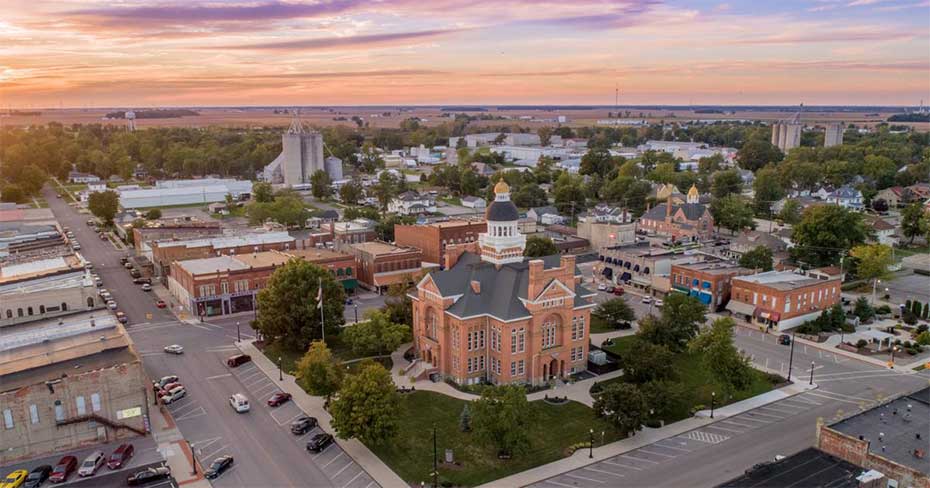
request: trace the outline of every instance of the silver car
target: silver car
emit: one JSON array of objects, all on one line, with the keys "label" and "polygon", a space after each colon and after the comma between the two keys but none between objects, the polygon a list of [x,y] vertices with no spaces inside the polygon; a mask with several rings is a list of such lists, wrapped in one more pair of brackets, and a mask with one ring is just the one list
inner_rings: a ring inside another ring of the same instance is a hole
[{"label": "silver car", "polygon": [[98,469],[105,463],[105,454],[101,451],[95,451],[85,458],[78,471],[79,476],[84,477],[93,476]]}]

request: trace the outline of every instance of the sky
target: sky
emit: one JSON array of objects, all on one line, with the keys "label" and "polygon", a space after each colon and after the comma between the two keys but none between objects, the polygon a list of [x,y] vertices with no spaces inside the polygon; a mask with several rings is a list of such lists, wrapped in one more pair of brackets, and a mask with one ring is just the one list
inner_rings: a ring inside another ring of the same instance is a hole
[{"label": "sky", "polygon": [[912,105],[930,102],[930,0],[762,0],[718,2],[695,0],[0,0],[0,108],[117,106],[121,107],[246,105],[493,104],[612,104],[618,88],[621,104]]}]

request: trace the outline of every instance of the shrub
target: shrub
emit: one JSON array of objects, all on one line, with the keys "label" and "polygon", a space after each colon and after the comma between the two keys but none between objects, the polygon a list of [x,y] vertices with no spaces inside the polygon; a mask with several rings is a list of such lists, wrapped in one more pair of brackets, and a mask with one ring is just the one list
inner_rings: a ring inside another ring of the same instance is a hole
[{"label": "shrub", "polygon": [[930,325],[926,324],[921,324],[917,326],[916,331],[918,334],[929,331],[930,329]]},{"label": "shrub", "polygon": [[930,345],[930,331],[925,330],[918,334],[916,338],[916,343],[922,346]]},{"label": "shrub", "polygon": [[861,349],[862,348],[866,347],[868,343],[865,339],[861,339],[857,341],[856,346],[856,347]]},{"label": "shrub", "polygon": [[892,312],[890,306],[886,305],[881,305],[875,309],[876,314],[881,314],[886,315],[891,313]]}]

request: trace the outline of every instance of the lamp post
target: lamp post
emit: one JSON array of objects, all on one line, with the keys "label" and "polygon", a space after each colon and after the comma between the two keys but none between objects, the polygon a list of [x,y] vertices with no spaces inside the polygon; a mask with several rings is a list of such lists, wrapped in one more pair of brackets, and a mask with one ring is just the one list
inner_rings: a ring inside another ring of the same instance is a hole
[{"label": "lamp post", "polygon": [[813,384],[813,380],[814,368],[815,364],[814,361],[811,361],[810,377],[809,381],[809,385],[811,385]]},{"label": "lamp post", "polygon": [[280,355],[278,358],[279,374],[279,381],[283,381],[283,374],[282,369],[283,359]]},{"label": "lamp post", "polygon": [[237,342],[241,342],[240,326],[240,322],[238,321],[236,321],[237,333]]},{"label": "lamp post", "polygon": [[358,305],[356,302],[354,305],[355,319],[355,323],[358,323]]},{"label": "lamp post", "polygon": [[890,368],[893,369],[894,367],[894,356],[897,349],[897,345],[892,345],[891,350]]},{"label": "lamp post", "polygon": [[872,304],[873,308],[875,305],[876,299],[875,297],[877,284],[881,283],[880,279],[873,280],[872,302]]},{"label": "lamp post", "polygon": [[714,418],[715,402],[715,392],[712,392],[711,411],[710,418]]},{"label": "lamp post", "polygon": [[196,454],[194,450],[193,445],[189,442],[191,441],[186,441],[188,445],[189,450],[191,451],[192,459],[192,475],[196,475],[197,473],[197,467]]},{"label": "lamp post", "polygon": [[795,335],[794,330],[792,333],[789,360],[788,376],[787,379],[790,383],[792,370],[793,360],[793,351],[795,343]]},{"label": "lamp post", "polygon": [[593,451],[594,437],[594,433],[593,428],[589,430],[590,437],[589,452],[589,459],[593,459]]}]

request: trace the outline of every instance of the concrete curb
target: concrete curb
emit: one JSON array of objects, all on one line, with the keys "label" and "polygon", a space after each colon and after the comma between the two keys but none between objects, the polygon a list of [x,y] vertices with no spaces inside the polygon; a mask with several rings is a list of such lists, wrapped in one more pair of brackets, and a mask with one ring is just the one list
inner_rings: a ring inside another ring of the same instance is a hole
[{"label": "concrete curb", "polygon": [[[276,381],[277,366],[255,347],[252,341],[234,342],[241,352],[251,356],[254,363],[262,372],[280,386],[281,390],[291,394],[292,399],[303,412],[317,418],[322,429],[335,435],[331,422],[333,417],[323,408],[324,398],[308,395],[296,382],[296,377],[283,373],[284,381]],[[345,440],[338,439],[339,446],[364,470],[380,485],[385,488],[402,487],[410,486],[395,473],[361,442],[354,439]]]}]

